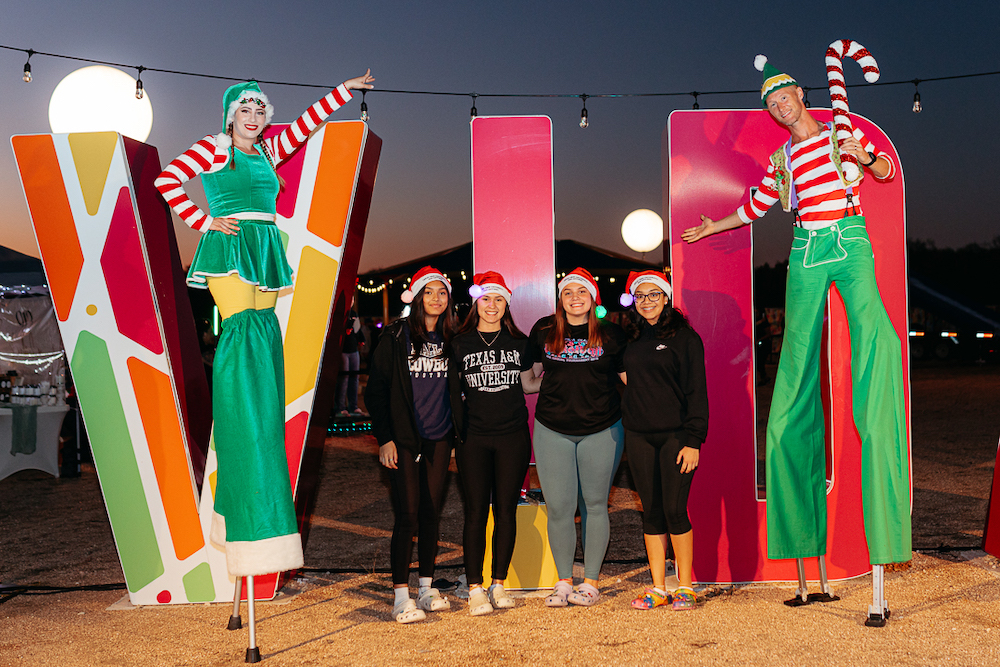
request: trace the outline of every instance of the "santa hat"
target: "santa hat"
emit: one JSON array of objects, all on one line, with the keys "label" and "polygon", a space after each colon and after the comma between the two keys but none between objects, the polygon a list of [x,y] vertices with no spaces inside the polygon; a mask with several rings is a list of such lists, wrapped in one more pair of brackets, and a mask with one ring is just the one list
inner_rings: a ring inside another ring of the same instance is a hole
[{"label": "santa hat", "polygon": [[780,88],[791,86],[798,87],[799,84],[789,75],[780,71],[768,62],[768,59],[763,55],[757,55],[754,60],[754,65],[757,70],[763,72],[763,84],[761,90],[761,98],[763,106],[766,108],[766,99],[769,94]]},{"label": "santa hat", "polygon": [[260,89],[257,81],[249,81],[233,85],[226,90],[223,100],[223,109],[224,115],[223,132],[217,136],[217,143],[226,147],[231,144],[231,139],[227,133],[227,129],[232,122],[237,109],[244,104],[256,104],[264,107],[266,114],[266,124],[270,124],[274,114],[274,109],[268,98]]},{"label": "santa hat", "polygon": [[599,290],[595,279],[590,272],[581,267],[577,267],[560,281],[557,286],[557,292],[561,293],[565,286],[571,284],[579,284],[584,286],[590,293],[596,305],[601,305]]},{"label": "santa hat", "polygon": [[425,266],[417,271],[412,278],[408,289],[402,293],[401,298],[403,302],[409,304],[417,294],[420,294],[424,288],[430,283],[436,281],[441,281],[445,286],[450,296],[452,289],[451,283],[448,280],[441,272],[434,268],[429,266]]},{"label": "santa hat", "polygon": [[672,299],[672,288],[664,273],[652,270],[640,272],[630,272],[627,281],[626,286],[627,292],[621,296],[620,302],[624,308],[633,304],[635,292],[638,286],[645,283],[651,283],[659,287],[664,293],[668,301]]},{"label": "santa hat", "polygon": [[504,297],[508,304],[510,303],[512,294],[510,290],[507,286],[502,275],[497,272],[488,271],[473,275],[473,285],[470,286],[469,293],[474,299],[477,299],[485,294],[492,293],[498,294]]}]

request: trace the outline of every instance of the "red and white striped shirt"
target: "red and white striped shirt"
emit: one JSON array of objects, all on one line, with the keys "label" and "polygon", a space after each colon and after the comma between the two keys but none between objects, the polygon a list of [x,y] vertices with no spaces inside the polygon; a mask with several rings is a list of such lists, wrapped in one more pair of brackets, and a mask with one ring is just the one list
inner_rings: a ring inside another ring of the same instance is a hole
[{"label": "red and white striped shirt", "polygon": [[[855,185],[853,191],[853,208],[848,212],[847,193],[833,162],[829,127],[824,127],[820,134],[805,141],[792,145],[790,165],[795,189],[798,197],[798,210],[804,229],[824,228],[849,215],[857,214],[862,215],[859,184]],[[737,209],[737,214],[744,223],[749,223],[761,217],[780,198],[774,179],[775,164],[769,161],[768,169],[758,189],[751,200]],[[875,147],[865,136],[859,128],[854,128],[853,135],[867,151],[875,153]],[[883,178],[876,178],[880,181],[892,180],[896,169],[890,157],[884,151],[877,154],[889,163],[889,173]]]},{"label": "red and white striped shirt", "polygon": [[[204,172],[215,172],[226,166],[230,158],[230,149],[218,145],[216,136],[208,135],[197,142],[189,149],[172,161],[155,180],[154,184],[168,204],[185,223],[194,229],[204,232],[208,230],[214,218],[201,210],[189,199],[183,188],[184,183]],[[288,158],[329,115],[352,99],[350,91],[342,84],[310,107],[295,121],[279,134],[263,141],[276,166]]]}]

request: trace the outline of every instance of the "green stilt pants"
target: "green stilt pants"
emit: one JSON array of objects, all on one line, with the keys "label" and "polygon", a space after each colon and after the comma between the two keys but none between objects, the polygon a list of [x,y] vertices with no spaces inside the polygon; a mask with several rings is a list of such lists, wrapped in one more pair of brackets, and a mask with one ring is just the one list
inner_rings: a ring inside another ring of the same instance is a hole
[{"label": "green stilt pants", "polygon": [[845,303],[850,331],[854,421],[862,441],[862,496],[865,530],[872,565],[911,560],[909,472],[900,341],[887,315],[875,282],[873,253],[862,216],[850,216],[823,230],[794,229],[787,284],[785,331],[768,424],[766,454],[768,557],[772,559],[808,558],[826,554],[827,541],[825,422],[820,390],[820,348],[829,286],[835,283]]}]

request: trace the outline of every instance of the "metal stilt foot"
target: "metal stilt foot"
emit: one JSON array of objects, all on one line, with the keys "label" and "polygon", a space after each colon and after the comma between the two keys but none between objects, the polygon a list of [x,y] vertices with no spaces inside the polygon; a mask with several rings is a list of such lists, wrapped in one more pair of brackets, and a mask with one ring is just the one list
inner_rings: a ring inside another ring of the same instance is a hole
[{"label": "metal stilt foot", "polygon": [[240,614],[240,607],[242,583],[242,577],[236,577],[234,600],[232,613],[228,623],[227,629],[231,631],[241,629],[242,627],[242,622]]},{"label": "metal stilt foot", "polygon": [[797,557],[796,562],[798,577],[798,587],[795,593],[795,597],[784,602],[788,606],[796,607],[809,604],[810,602],[807,590],[807,585],[805,576],[804,559]]},{"label": "metal stilt foot", "polygon": [[839,596],[834,595],[832,588],[828,580],[826,565],[825,560],[825,555],[818,556],[819,571],[820,575],[821,593],[810,594],[808,597],[809,602],[818,602],[825,603],[840,600]]},{"label": "metal stilt foot", "polygon": [[873,600],[872,604],[869,608],[868,618],[864,624],[869,627],[884,627],[890,615],[889,607],[884,595],[884,566],[880,564],[872,565],[872,580]]},{"label": "metal stilt foot", "polygon": [[260,651],[256,644],[255,605],[254,576],[247,576],[247,583],[248,610],[249,622],[249,646],[247,650],[245,662],[250,663],[255,663],[261,661]]}]

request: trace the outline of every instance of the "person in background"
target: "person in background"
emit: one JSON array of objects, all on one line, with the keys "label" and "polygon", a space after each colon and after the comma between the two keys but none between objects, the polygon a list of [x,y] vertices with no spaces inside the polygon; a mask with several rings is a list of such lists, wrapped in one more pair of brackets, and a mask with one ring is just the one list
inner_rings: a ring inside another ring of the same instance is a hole
[{"label": "person in background", "polygon": [[[624,356],[626,388],[621,402],[628,464],[643,510],[643,534],[653,586],[632,602],[632,608],[647,610],[672,602],[673,610],[693,609],[697,603],[692,581],[693,533],[687,510],[690,485],[700,458],[700,448],[708,433],[708,402],[703,344],[682,313],[671,305],[672,288],[665,275],[659,271],[630,272],[622,302],[633,301],[625,316],[624,328],[630,340]],[[665,566],[668,550],[668,533],[673,549],[679,586],[671,597],[666,589]]]},{"label": "person in background", "polygon": [[360,337],[359,333],[361,328],[359,317],[353,308],[353,296],[352,305],[345,322],[341,358],[341,365],[336,398],[336,410],[340,415],[347,416],[351,414],[363,414],[358,405],[358,398],[360,363]]}]

